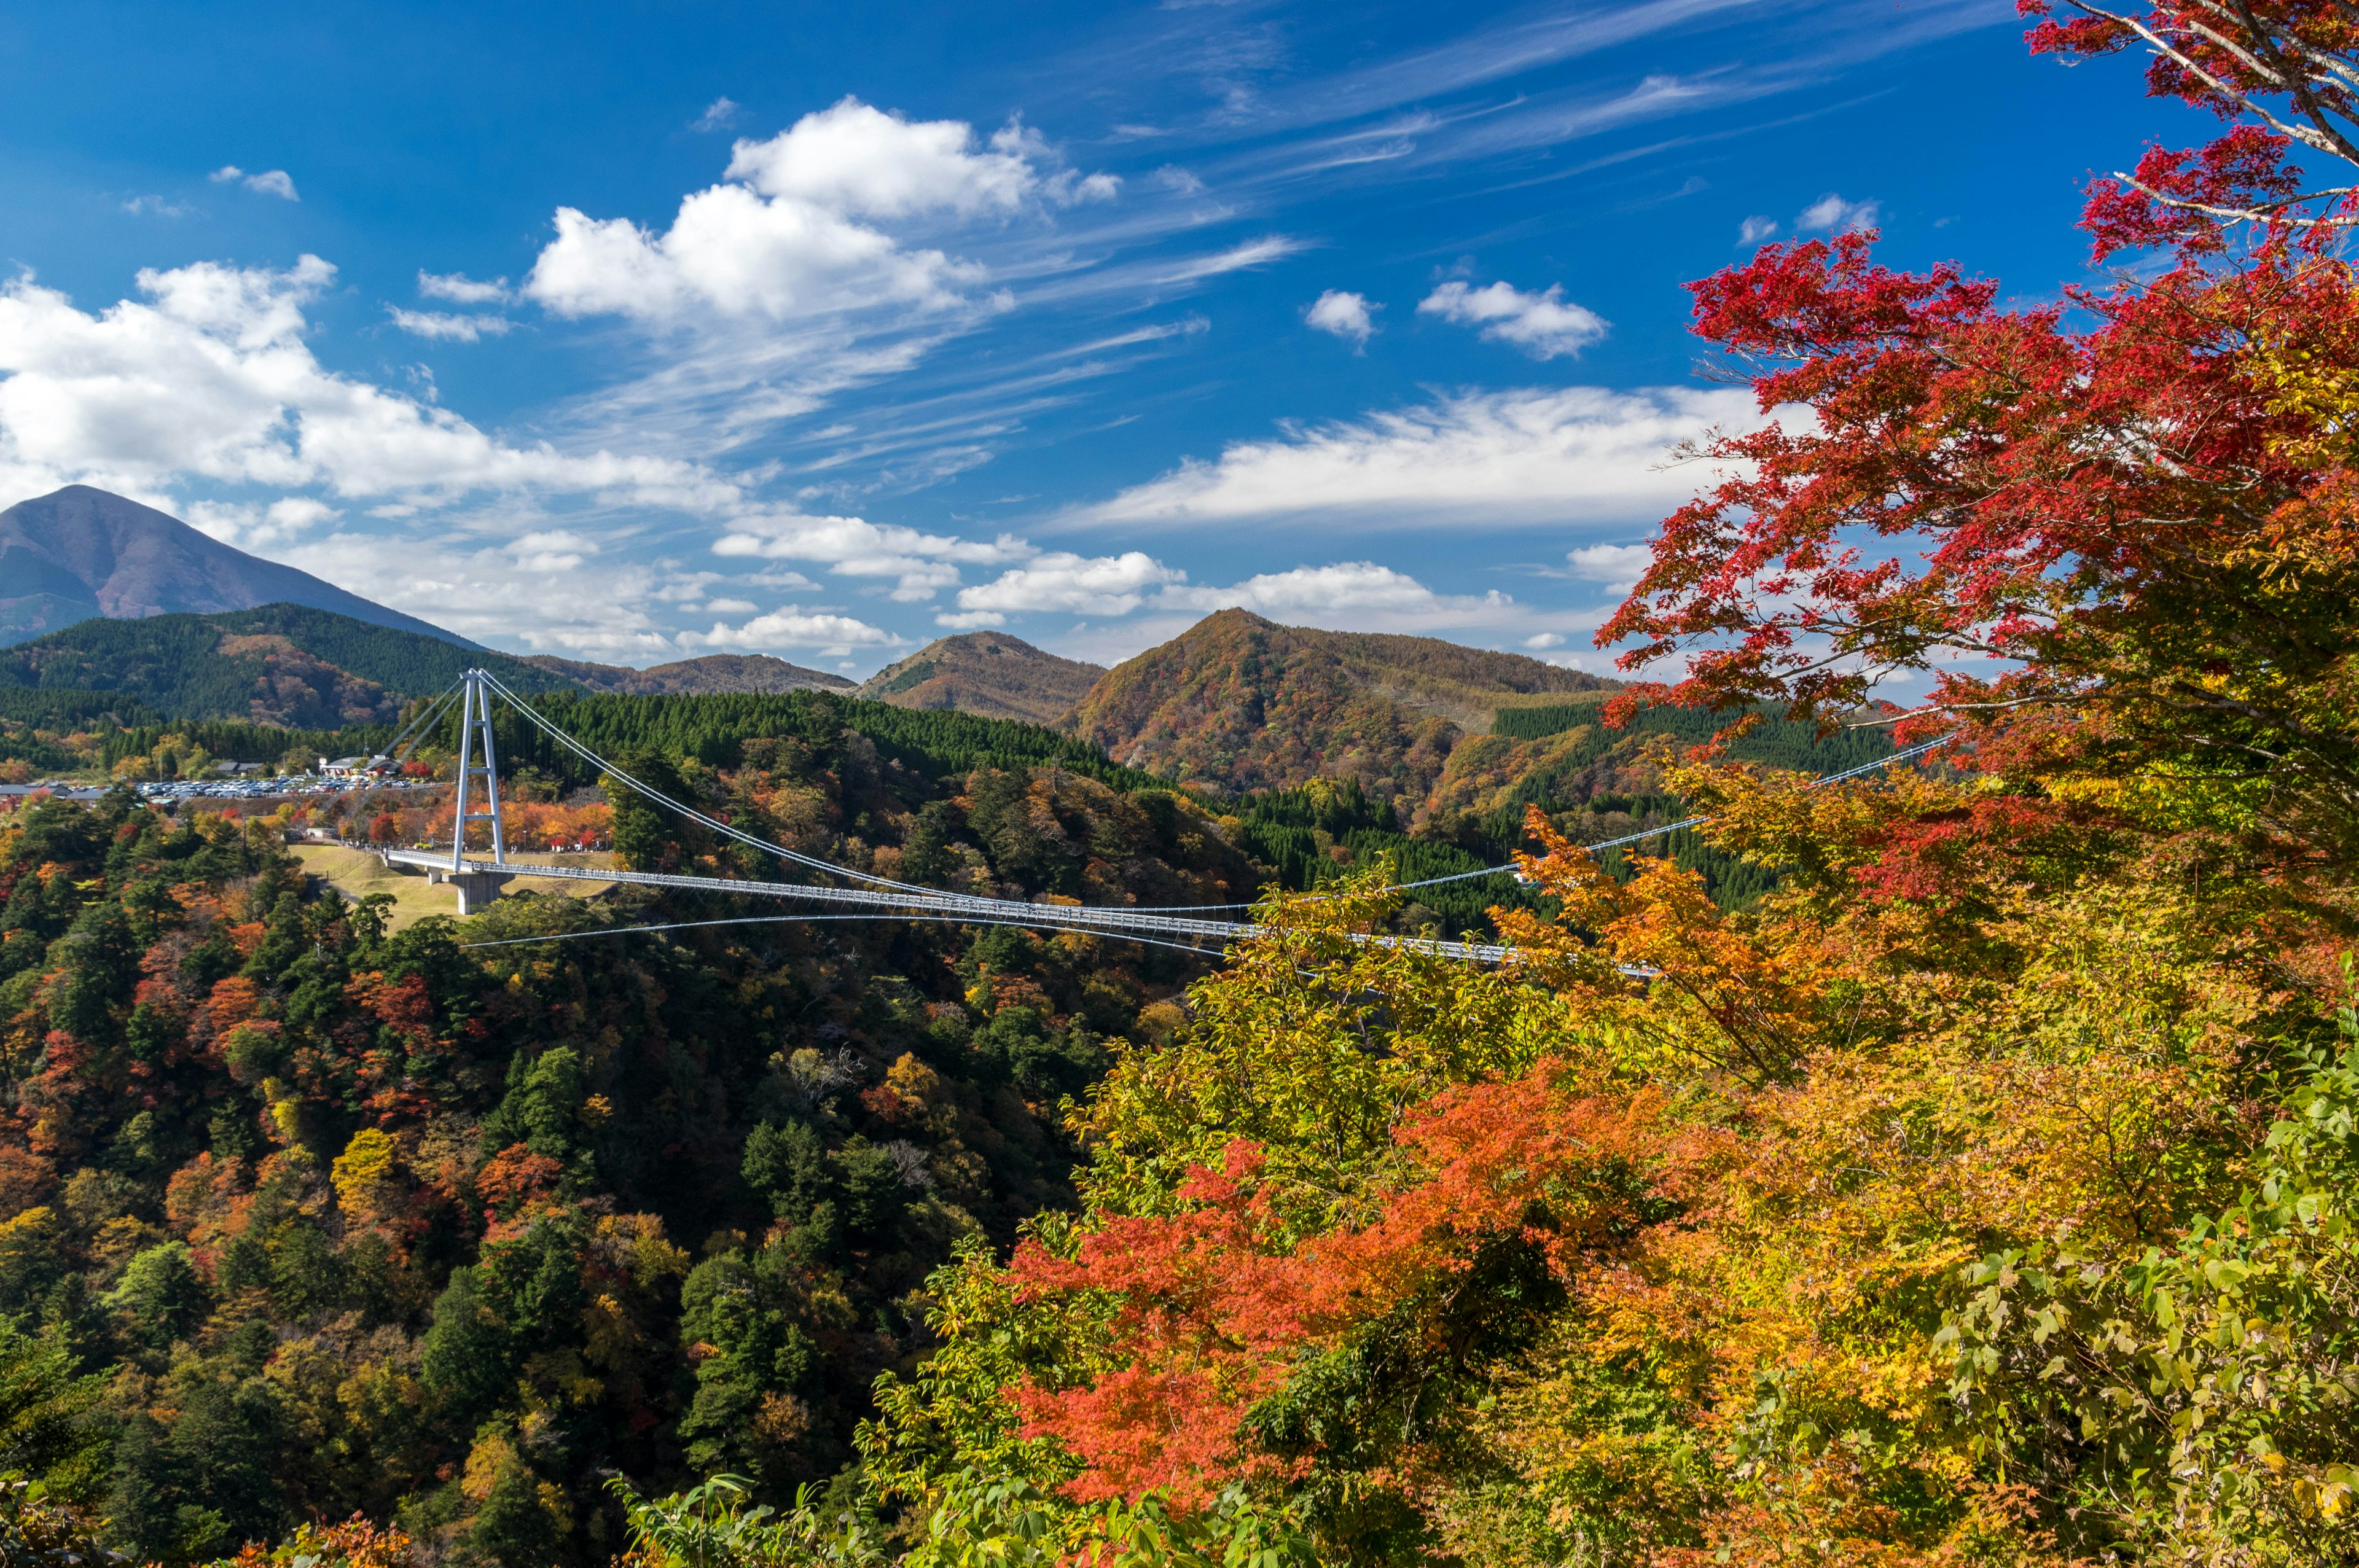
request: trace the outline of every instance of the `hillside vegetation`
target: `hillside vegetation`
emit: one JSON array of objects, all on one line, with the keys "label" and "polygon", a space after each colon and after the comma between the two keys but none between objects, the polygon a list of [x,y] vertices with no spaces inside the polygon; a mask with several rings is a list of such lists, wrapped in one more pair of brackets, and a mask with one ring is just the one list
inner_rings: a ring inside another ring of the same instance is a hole
[{"label": "hillside vegetation", "polygon": [[490,669],[521,691],[546,691],[571,684],[522,661],[324,611],[288,603],[213,614],[165,614],[136,620],[92,620],[0,651],[0,688],[111,692],[171,719],[234,719],[312,730],[392,719],[404,697],[435,695],[473,665]]},{"label": "hillside vegetation", "polygon": [[1487,729],[1502,699],[1600,690],[1612,683],[1517,655],[1486,652],[1428,638],[1335,633],[1279,626],[1241,610],[1210,615],[1182,635],[1108,672],[1077,705],[1064,725],[1123,762],[1226,791],[1294,787],[1318,776],[1350,781],[1413,809],[1430,788],[1461,735]]},{"label": "hillside vegetation", "polygon": [[855,684],[838,676],[806,668],[763,654],[712,654],[637,669],[543,655],[529,656],[523,661],[559,676],[582,689],[623,695],[776,693],[803,689],[851,691]]},{"label": "hillside vegetation", "polygon": [[1004,633],[982,631],[939,639],[879,672],[858,688],[862,697],[904,708],[960,710],[985,716],[1051,723],[1064,717],[1105,673],[1101,666],[1059,657]]},{"label": "hillside vegetation", "polygon": [[[0,1378],[27,1378],[18,1349],[57,1344],[103,1454],[80,1471],[41,1461],[60,1496],[101,1503],[116,1538],[144,1559],[187,1563],[361,1509],[470,1560],[546,1563],[613,1549],[602,1479],[613,1467],[670,1483],[728,1468],[784,1487],[839,1472],[880,1370],[910,1367],[925,1339],[923,1279],[968,1240],[1009,1244],[1027,1216],[1071,1206],[1074,1144],[1057,1110],[1103,1071],[1113,1037],[1155,1038],[1183,1018],[1168,1000],[1201,961],[1164,948],[1084,938],[810,918],[469,951],[459,943],[777,913],[713,895],[508,898],[462,929],[433,914],[392,927],[376,900],[350,903],[299,872],[273,819],[173,821],[117,793],[95,808],[39,801],[0,816]],[[1050,732],[800,693],[782,697],[550,697],[604,741],[638,728],[630,769],[776,841],[882,873],[995,896],[1192,905],[1250,899],[1257,872],[1195,805],[1158,785],[1125,794],[1065,766],[938,766],[935,759],[1081,752]],[[628,864],[718,875],[777,872],[625,795],[611,814],[615,850]],[[102,1397],[73,1368],[114,1368]]]}]

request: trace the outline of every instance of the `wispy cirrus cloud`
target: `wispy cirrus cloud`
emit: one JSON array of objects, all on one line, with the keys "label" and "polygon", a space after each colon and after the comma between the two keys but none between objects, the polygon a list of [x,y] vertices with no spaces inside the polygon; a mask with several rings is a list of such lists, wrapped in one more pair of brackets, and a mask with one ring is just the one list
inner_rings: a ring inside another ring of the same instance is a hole
[{"label": "wispy cirrus cloud", "polygon": [[515,322],[501,316],[411,310],[391,306],[386,308],[391,323],[401,330],[424,339],[473,343],[487,336],[502,336],[514,329]]}]

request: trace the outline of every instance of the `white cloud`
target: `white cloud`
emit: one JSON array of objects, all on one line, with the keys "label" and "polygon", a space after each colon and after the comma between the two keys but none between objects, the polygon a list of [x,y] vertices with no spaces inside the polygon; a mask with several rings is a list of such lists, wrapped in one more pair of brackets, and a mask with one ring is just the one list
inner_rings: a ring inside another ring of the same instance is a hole
[{"label": "white cloud", "polygon": [[1740,227],[1739,245],[1756,245],[1774,236],[1780,227],[1776,221],[1766,216],[1756,215],[1745,218]]},{"label": "white cloud", "polygon": [[1564,645],[1566,639],[1562,634],[1545,632],[1534,634],[1525,639],[1522,645],[1527,649],[1537,652],[1557,648]]},{"label": "white cloud", "polygon": [[247,189],[290,201],[300,201],[290,176],[285,170],[273,169],[249,175],[235,165],[224,165],[208,177],[214,183],[240,182]]},{"label": "white cloud", "polygon": [[1847,201],[1837,194],[1829,193],[1802,211],[1796,219],[1796,227],[1802,232],[1857,232],[1874,228],[1879,221],[1879,204],[1876,200]]},{"label": "white cloud", "polygon": [[143,300],[122,300],[94,315],[79,310],[66,296],[23,276],[0,287],[0,470],[147,494],[190,479],[291,490],[303,487],[414,505],[480,491],[579,494],[709,513],[732,513],[743,504],[738,485],[695,465],[667,459],[507,445],[442,408],[323,369],[308,347],[305,306],[333,281],[334,267],[308,254],[285,272],[207,263],[137,275]]},{"label": "white cloud", "polygon": [[1310,620],[1314,623],[1340,616],[1356,625],[1368,625],[1371,611],[1399,625],[1401,617],[1446,623],[1484,611],[1506,609],[1514,601],[1495,590],[1481,596],[1440,596],[1413,578],[1371,561],[1298,568],[1284,572],[1262,574],[1229,587],[1167,588],[1157,596],[1157,607],[1209,610],[1236,607],[1274,617]]},{"label": "white cloud", "polygon": [[1006,616],[997,611],[973,611],[938,613],[934,618],[938,626],[953,631],[965,631],[1005,626]]},{"label": "white cloud", "polygon": [[196,502],[183,511],[183,519],[211,536],[245,550],[266,549],[310,532],[321,524],[339,518],[342,514],[313,497],[288,496],[267,504]]},{"label": "white cloud", "polygon": [[409,310],[388,305],[387,309],[394,325],[405,331],[429,340],[475,342],[484,336],[501,336],[513,329],[515,322],[501,316]]},{"label": "white cloud", "polygon": [[722,130],[735,121],[742,106],[724,95],[717,98],[706,107],[690,126],[695,131],[708,133]]},{"label": "white cloud", "polygon": [[1419,306],[1419,313],[1466,325],[1480,325],[1483,339],[1513,344],[1538,361],[1572,353],[1605,336],[1609,324],[1585,307],[1562,301],[1560,284],[1539,293],[1526,293],[1501,280],[1481,289],[1471,289],[1465,282],[1454,280],[1442,284]]},{"label": "white cloud", "polygon": [[1158,186],[1183,196],[1201,194],[1206,188],[1204,182],[1191,171],[1176,165],[1168,165],[1155,170],[1151,178]]},{"label": "white cloud", "polygon": [[785,320],[886,304],[937,309],[959,303],[985,278],[983,267],[932,248],[908,248],[874,224],[880,220],[946,221],[1004,217],[1028,206],[1102,199],[1114,193],[1113,178],[1057,169],[1038,136],[1013,124],[983,144],[962,121],[912,122],[847,98],[766,141],[737,141],[722,183],[685,197],[669,229],[658,234],[626,219],[595,220],[569,206],[556,213],[557,236],[539,255],[524,290],[549,308],[567,316],[616,314],[658,323],[701,316]]},{"label": "white cloud", "polygon": [[[490,644],[603,660],[648,662],[679,656],[671,616],[657,619],[655,595],[670,579],[658,568],[592,558],[561,571],[539,569],[549,563],[518,561],[512,546],[495,544],[472,546],[440,529],[429,535],[408,536],[341,533],[305,538],[271,550],[272,557],[373,600]],[[511,530],[527,531],[521,524],[503,522]]]},{"label": "white cloud", "polygon": [[131,198],[121,204],[124,211],[134,215],[149,214],[169,218],[187,216],[195,211],[191,206],[168,200],[160,195],[146,194]]},{"label": "white cloud", "polygon": [[418,276],[418,290],[421,297],[468,305],[479,305],[507,302],[514,297],[505,276],[487,281],[470,278],[462,273],[435,275],[420,269]]},{"label": "white cloud", "polygon": [[598,553],[598,543],[569,529],[536,531],[520,536],[507,546],[508,552],[522,570],[541,573],[567,573],[581,566],[585,557]]},{"label": "white cloud", "polygon": [[1193,282],[1235,271],[1251,269],[1276,262],[1307,248],[1306,243],[1285,235],[1269,235],[1239,244],[1223,252],[1191,258],[1159,274],[1158,281],[1167,284]]},{"label": "white cloud", "polygon": [[1652,547],[1647,544],[1603,545],[1580,547],[1567,553],[1571,574],[1577,579],[1603,583],[1613,591],[1625,593],[1633,589],[1653,558]]},{"label": "white cloud", "polygon": [[1305,311],[1304,319],[1310,327],[1347,340],[1363,348],[1375,329],[1372,319],[1372,311],[1382,308],[1381,305],[1372,306],[1361,293],[1326,289]]},{"label": "white cloud", "polygon": [[1032,547],[1008,535],[988,542],[927,534],[907,527],[874,524],[861,518],[787,514],[751,516],[741,519],[712,546],[718,556],[819,562],[839,576],[897,579],[891,597],[899,601],[921,601],[960,582],[959,564],[998,565],[1033,555]]},{"label": "white cloud", "polygon": [[734,629],[717,620],[710,633],[682,632],[677,641],[681,647],[762,649],[785,648],[815,648],[830,654],[846,653],[854,646],[896,646],[906,640],[855,618],[826,613],[807,614],[790,606],[753,619]]},{"label": "white cloud", "polygon": [[900,217],[946,211],[964,214],[1015,211],[1038,187],[1038,179],[1022,131],[1003,132],[981,149],[972,126],[958,121],[911,122],[846,97],[829,109],[806,115],[787,132],[765,141],[739,140],[724,178],[742,181],[763,197],[791,199],[850,216]]},{"label": "white cloud", "polygon": [[1118,556],[1092,557],[1064,552],[1046,553],[989,582],[962,589],[957,601],[962,611],[1003,613],[1054,611],[1109,617],[1129,613],[1143,602],[1147,589],[1184,582],[1186,573],[1166,567],[1143,552],[1132,551]]},{"label": "white cloud", "polygon": [[1761,422],[1750,393],[1734,389],[1659,388],[1627,393],[1577,387],[1465,395],[1419,406],[1306,428],[1290,428],[1279,438],[1234,442],[1215,460],[1186,460],[1178,470],[1077,514],[1078,519],[1103,523],[1223,523],[1325,515],[1353,523],[1389,522],[1423,526],[1453,520],[1556,524],[1615,517],[1658,516],[1689,498],[1709,474],[1664,467],[1674,448],[1716,426],[1750,429]]}]

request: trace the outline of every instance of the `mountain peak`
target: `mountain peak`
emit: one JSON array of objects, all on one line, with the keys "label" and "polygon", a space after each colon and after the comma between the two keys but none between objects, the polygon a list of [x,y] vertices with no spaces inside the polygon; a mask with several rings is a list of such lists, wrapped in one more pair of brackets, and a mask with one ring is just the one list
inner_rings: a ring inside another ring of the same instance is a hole
[{"label": "mountain peak", "polygon": [[1343,633],[1281,625],[1239,608],[1210,614],[1175,639],[1116,666],[1077,704],[1067,725],[1122,762],[1231,790],[1288,787],[1316,776],[1355,779],[1382,795],[1420,799],[1440,776],[1460,740],[1490,731],[1495,711],[1554,694],[1596,693],[1619,684],[1522,655],[1468,647],[1435,638],[1387,633]]},{"label": "mountain peak", "polygon": [[740,693],[774,694],[807,689],[850,693],[856,684],[841,676],[799,666],[768,654],[711,654],[639,669],[570,660],[552,655],[533,655],[523,661],[576,682],[592,691],[629,695]]},{"label": "mountain peak", "polygon": [[859,687],[858,696],[905,708],[961,710],[984,716],[1051,723],[1068,712],[1105,673],[1102,666],[1056,656],[1003,632],[981,631],[940,638],[875,675]]},{"label": "mountain peak", "polygon": [[160,510],[91,485],[72,484],[0,511],[0,645],[16,643],[92,618],[137,619],[162,613],[217,613],[282,602],[306,606],[473,648],[478,645],[420,620],[384,607],[299,570],[238,551]]}]

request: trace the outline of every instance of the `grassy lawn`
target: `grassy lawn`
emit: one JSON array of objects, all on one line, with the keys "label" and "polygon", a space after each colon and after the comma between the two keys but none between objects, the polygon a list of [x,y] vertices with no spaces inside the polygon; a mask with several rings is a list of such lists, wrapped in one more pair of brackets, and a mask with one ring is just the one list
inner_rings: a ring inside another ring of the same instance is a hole
[{"label": "grassy lawn", "polygon": [[[423,873],[388,869],[374,852],[332,844],[304,844],[292,847],[307,872],[322,878],[350,900],[382,892],[395,898],[386,928],[397,931],[428,914],[456,914],[456,892],[450,886],[429,883]],[[532,892],[589,899],[609,891],[614,883],[568,879],[519,877],[507,885],[507,892]],[[511,854],[511,863],[564,863],[571,866],[596,867],[607,863],[603,855]]]}]

